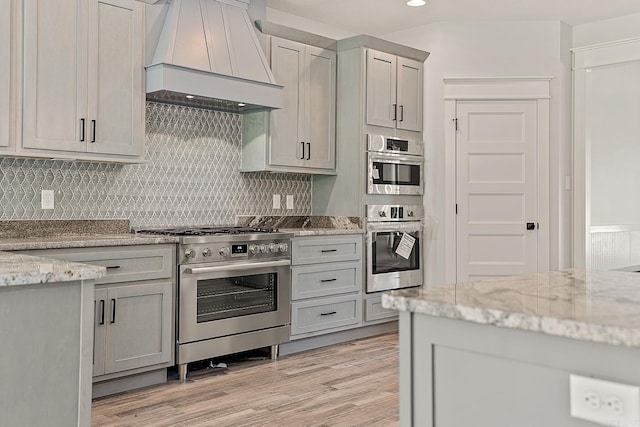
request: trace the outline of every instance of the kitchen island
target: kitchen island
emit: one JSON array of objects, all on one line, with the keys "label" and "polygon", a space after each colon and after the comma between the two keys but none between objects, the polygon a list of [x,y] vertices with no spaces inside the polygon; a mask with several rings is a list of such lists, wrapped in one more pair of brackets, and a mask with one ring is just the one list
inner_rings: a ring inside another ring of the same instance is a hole
[{"label": "kitchen island", "polygon": [[[640,385],[640,274],[625,272],[596,272],[571,269],[431,288],[396,291],[383,295],[383,307],[400,311],[400,416],[402,426],[457,427],[461,426],[488,427],[537,427],[542,426],[585,427],[598,425],[570,415],[570,374],[636,386]],[[601,400],[593,411],[614,423],[618,414],[603,403],[611,395],[595,387],[595,392]],[[624,411],[640,404],[636,402],[623,402]],[[636,420],[614,425],[640,425],[640,420]]]},{"label": "kitchen island", "polygon": [[10,426],[88,426],[90,422],[93,333],[93,306],[94,280],[103,276],[107,271],[101,267],[4,252],[0,252],[0,341],[2,348],[0,352],[0,424]]}]

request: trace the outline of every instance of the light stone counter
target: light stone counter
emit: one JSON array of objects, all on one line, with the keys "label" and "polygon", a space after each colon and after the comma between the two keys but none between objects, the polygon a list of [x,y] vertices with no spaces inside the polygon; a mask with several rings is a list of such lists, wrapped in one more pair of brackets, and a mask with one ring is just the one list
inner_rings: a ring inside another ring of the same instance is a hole
[{"label": "light stone counter", "polygon": [[357,217],[333,216],[239,216],[237,219],[237,225],[256,227],[276,228],[283,232],[292,233],[296,236],[336,235],[347,234],[364,234],[365,230],[361,226],[361,219]]},{"label": "light stone counter", "polygon": [[102,277],[107,273],[105,267],[48,259],[33,256],[0,252],[0,287],[27,285],[51,283],[75,281],[94,279]]},{"label": "light stone counter", "polygon": [[601,272],[571,269],[510,277],[502,279],[473,282],[430,288],[396,291],[383,295],[383,307],[398,310],[452,319],[458,319],[480,324],[486,324],[608,344],[640,347],[640,274],[616,271]]},{"label": "light stone counter", "polygon": [[[640,273],[619,271],[598,272],[570,269],[422,289],[408,289],[383,294],[382,307],[399,310],[400,374],[400,426],[446,427],[450,426],[533,427],[545,426],[586,427],[595,424],[571,416],[569,400],[581,401],[570,388],[571,375],[640,387],[640,372],[637,368],[640,357]],[[615,425],[638,425],[640,420],[624,424],[606,409],[590,416]],[[605,398],[607,391],[594,388],[594,392]]]},{"label": "light stone counter", "polygon": [[171,236],[146,236],[127,233],[122,234],[104,235],[105,234],[91,235],[73,235],[42,237],[19,238],[9,239],[0,239],[0,251],[11,251],[45,249],[74,248],[112,246],[145,245],[173,243],[177,243],[180,238]]}]

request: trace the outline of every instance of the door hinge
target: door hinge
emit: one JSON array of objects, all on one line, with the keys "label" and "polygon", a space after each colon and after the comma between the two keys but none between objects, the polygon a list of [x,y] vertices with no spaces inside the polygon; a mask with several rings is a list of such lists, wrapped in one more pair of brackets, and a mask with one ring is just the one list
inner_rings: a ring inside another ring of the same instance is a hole
[{"label": "door hinge", "polygon": [[458,131],[458,118],[455,118],[451,120],[454,122],[455,130]]},{"label": "door hinge", "polygon": [[455,213],[457,216],[458,212],[458,204],[456,204],[455,207]]}]

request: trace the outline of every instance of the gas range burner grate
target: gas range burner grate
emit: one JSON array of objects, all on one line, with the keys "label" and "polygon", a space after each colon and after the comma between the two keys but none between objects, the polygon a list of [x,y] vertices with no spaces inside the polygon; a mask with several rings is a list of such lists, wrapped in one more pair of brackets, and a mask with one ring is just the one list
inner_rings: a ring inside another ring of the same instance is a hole
[{"label": "gas range burner grate", "polygon": [[156,235],[179,236],[209,236],[216,235],[239,234],[274,233],[279,231],[273,228],[244,227],[238,226],[204,226],[202,227],[184,227],[170,228],[148,229],[137,229],[133,231],[137,234]]}]

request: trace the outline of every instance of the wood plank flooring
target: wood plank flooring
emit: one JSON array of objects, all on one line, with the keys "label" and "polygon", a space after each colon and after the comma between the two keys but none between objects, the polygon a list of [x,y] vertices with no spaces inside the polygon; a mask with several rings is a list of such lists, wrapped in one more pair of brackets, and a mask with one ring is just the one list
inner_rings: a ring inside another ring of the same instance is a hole
[{"label": "wood plank flooring", "polygon": [[280,358],[276,361],[265,360],[230,363],[228,369],[222,372],[208,371],[190,374],[186,382],[172,380],[162,385],[100,399],[92,403],[92,426],[217,426],[348,426],[398,426],[398,334],[388,334],[309,351]]}]

